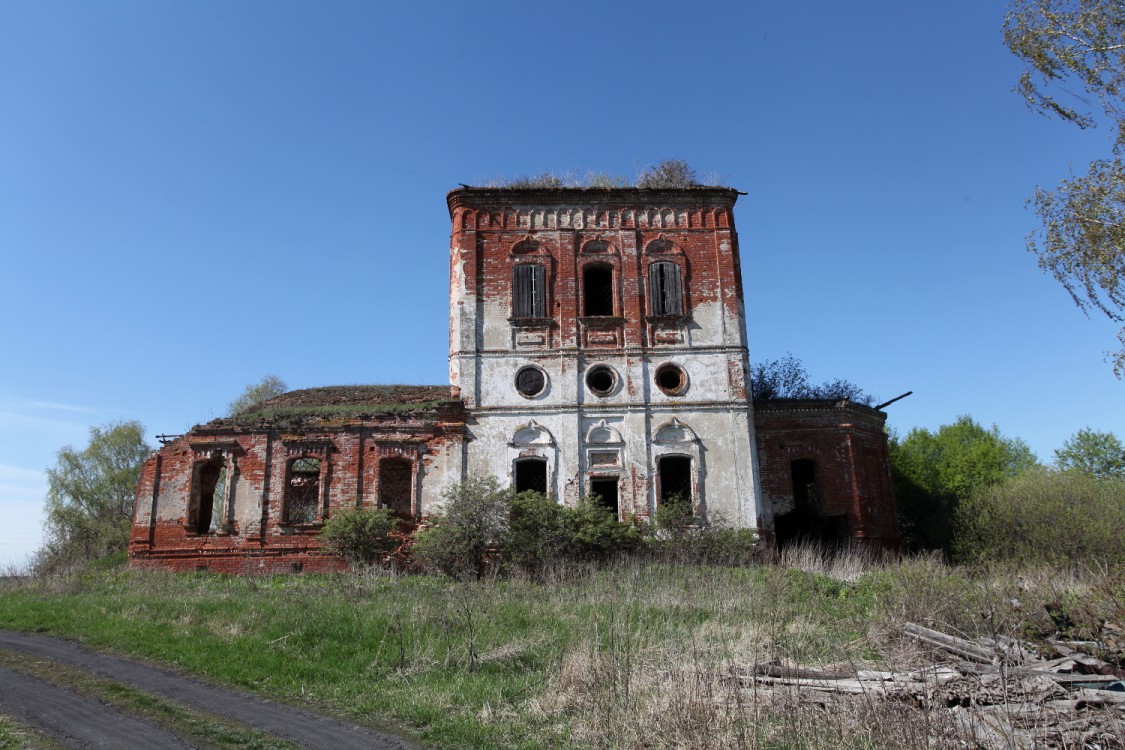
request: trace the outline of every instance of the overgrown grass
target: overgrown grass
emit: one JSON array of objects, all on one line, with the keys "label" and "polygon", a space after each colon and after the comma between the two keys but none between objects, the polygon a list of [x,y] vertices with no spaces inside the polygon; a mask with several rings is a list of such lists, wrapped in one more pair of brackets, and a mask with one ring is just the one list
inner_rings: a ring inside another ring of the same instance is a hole
[{"label": "overgrown grass", "polygon": [[75,637],[87,644],[175,664],[196,675],[377,725],[394,726],[443,748],[604,748],[943,747],[938,718],[914,706],[871,703],[844,712],[811,700],[780,704],[740,689],[727,677],[733,668],[776,658],[805,665],[849,664],[896,668],[917,657],[901,634],[903,622],[917,620],[969,635],[1041,635],[1055,629],[1043,605],[1068,601],[1076,634],[1095,632],[1103,620],[1121,622],[1125,588],[1120,571],[978,570],[951,568],[930,557],[888,562],[807,552],[778,565],[729,568],[633,560],[599,568],[574,566],[544,571],[537,580],[452,581],[436,577],[372,574],[248,577],[109,571],[67,577],[7,583],[0,601],[0,627]]},{"label": "overgrown grass", "polygon": [[63,750],[64,746],[38,729],[8,717],[0,715],[0,750]]}]

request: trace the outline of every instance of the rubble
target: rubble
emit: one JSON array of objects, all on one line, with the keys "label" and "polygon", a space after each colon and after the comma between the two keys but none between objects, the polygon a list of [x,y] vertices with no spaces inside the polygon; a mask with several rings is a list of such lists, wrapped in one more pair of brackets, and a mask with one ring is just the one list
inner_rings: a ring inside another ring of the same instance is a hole
[{"label": "rubble", "polygon": [[956,730],[956,740],[964,746],[998,750],[1033,748],[1121,748],[1125,742],[1125,677],[1120,667],[1074,648],[1080,644],[1052,641],[1044,646],[1063,655],[1047,659],[1033,644],[1002,636],[968,639],[907,622],[903,634],[922,648],[920,655],[931,663],[912,670],[886,671],[852,668],[813,669],[776,660],[730,670],[729,676],[745,691],[753,691],[758,697],[797,694],[800,698],[825,703],[834,700],[899,701],[932,711],[945,712]]}]

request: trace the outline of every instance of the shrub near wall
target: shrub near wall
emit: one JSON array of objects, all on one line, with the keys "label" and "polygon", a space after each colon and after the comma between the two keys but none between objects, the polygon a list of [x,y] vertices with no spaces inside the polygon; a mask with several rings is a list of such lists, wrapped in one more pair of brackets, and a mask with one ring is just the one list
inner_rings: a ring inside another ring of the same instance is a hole
[{"label": "shrub near wall", "polygon": [[388,508],[366,508],[348,510],[335,515],[325,522],[321,535],[327,549],[343,556],[352,564],[369,565],[384,561],[392,556],[403,542],[403,535],[399,533],[401,523]]},{"label": "shrub near wall", "polygon": [[1001,560],[1029,563],[1099,562],[1117,564],[1125,562],[1125,479],[1099,479],[1083,471],[1055,471],[1039,468],[1026,471],[1002,483],[977,489],[959,507],[956,518],[957,534],[954,550],[957,558],[966,562]]}]

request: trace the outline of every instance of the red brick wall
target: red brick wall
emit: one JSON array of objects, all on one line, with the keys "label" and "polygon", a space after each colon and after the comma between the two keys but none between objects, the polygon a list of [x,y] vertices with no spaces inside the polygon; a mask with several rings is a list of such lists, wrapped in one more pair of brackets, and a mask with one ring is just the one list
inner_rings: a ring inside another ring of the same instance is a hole
[{"label": "red brick wall", "polygon": [[[225,573],[324,571],[341,569],[345,561],[321,551],[318,523],[303,527],[283,523],[286,472],[291,459],[303,456],[317,457],[326,462],[322,474],[322,518],[356,506],[374,507],[379,499],[379,463],[382,458],[409,458],[417,471],[425,469],[429,448],[462,437],[464,416],[456,404],[420,418],[371,419],[359,424],[302,429],[298,432],[243,427],[200,427],[163,447],[145,462],[139,482],[130,545],[130,561],[134,567],[156,566],[181,571],[203,569]],[[198,534],[189,524],[193,469],[198,461],[215,448],[235,453],[238,473],[234,524],[215,533]]]},{"label": "red brick wall", "polygon": [[[742,320],[742,288],[732,210],[738,192],[724,188],[664,191],[618,190],[490,190],[475,188],[453,191],[448,198],[453,225],[451,267],[454,280],[463,274],[467,299],[512,302],[513,267],[529,262],[545,267],[548,292],[545,322],[529,326],[546,337],[541,349],[584,347],[616,349],[652,346],[670,322],[648,320],[647,275],[651,262],[672,261],[681,267],[685,313],[705,303],[722,302],[728,320]],[[583,319],[583,270],[590,264],[605,264],[613,269],[615,302],[613,318]],[[644,252],[656,240],[666,240],[671,250],[665,255]],[[588,252],[588,245],[601,241],[608,245],[607,252]],[[451,352],[463,349],[459,342],[451,341]],[[473,393],[463,393],[472,407]],[[602,336],[601,343],[594,343],[590,336]],[[535,244],[534,252],[521,250]]]},{"label": "red brick wall", "polygon": [[[761,485],[766,507],[773,507],[779,514],[794,503],[792,462],[801,459],[815,459],[822,512],[825,516],[846,515],[850,537],[892,549],[899,547],[900,538],[891,482],[883,413],[854,403],[816,400],[779,400],[755,403],[755,421]],[[765,536],[772,537],[772,528],[762,528]]]}]

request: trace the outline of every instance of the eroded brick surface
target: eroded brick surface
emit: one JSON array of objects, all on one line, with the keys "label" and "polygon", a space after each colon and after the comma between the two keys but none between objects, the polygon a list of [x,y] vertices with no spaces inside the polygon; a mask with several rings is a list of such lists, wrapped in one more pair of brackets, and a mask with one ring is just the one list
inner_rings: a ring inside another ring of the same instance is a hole
[{"label": "eroded brick surface", "polygon": [[215,420],[166,445],[145,464],[138,490],[130,553],[133,564],[237,572],[337,569],[343,563],[322,551],[317,533],[324,520],[346,508],[384,505],[413,518],[440,509],[444,492],[468,476],[493,475],[503,484],[540,488],[567,504],[599,488],[621,517],[649,517],[675,494],[713,522],[757,529],[765,539],[854,538],[893,548],[898,540],[882,413],[852,403],[777,401],[755,406],[748,399],[747,332],[733,207],[739,194],[730,188],[543,190],[467,188],[450,192],[450,386],[340,386],[288,393],[234,419]]},{"label": "eroded brick surface", "polygon": [[[307,413],[272,419],[219,420],[199,427],[163,447],[145,463],[139,485],[129,554],[135,566],[156,565],[181,570],[203,569],[233,573],[339,569],[341,560],[322,552],[318,534],[324,520],[345,509],[378,506],[384,480],[391,476],[395,496],[408,504],[411,515],[421,515],[441,501],[434,491],[460,479],[464,413],[459,401],[450,401],[445,387],[446,402],[405,412],[324,418]],[[205,531],[196,523],[202,499],[195,488],[198,466],[218,458],[231,467],[226,494],[215,506],[225,522]],[[293,462],[312,457],[321,462],[313,517],[294,520],[286,515],[286,491],[293,474]],[[315,398],[316,393],[300,392],[302,398]],[[380,471],[389,462],[394,472]]]},{"label": "eroded brick surface", "polygon": [[[763,523],[772,536],[775,529],[783,538],[787,533],[834,541],[847,538],[870,542],[886,549],[897,549],[900,539],[890,473],[883,413],[848,401],[804,400],[779,400],[755,405],[755,418],[764,505],[771,509],[771,517]],[[803,465],[807,471],[813,461],[816,507],[811,509],[819,518],[801,517],[800,508],[795,507]]]}]

